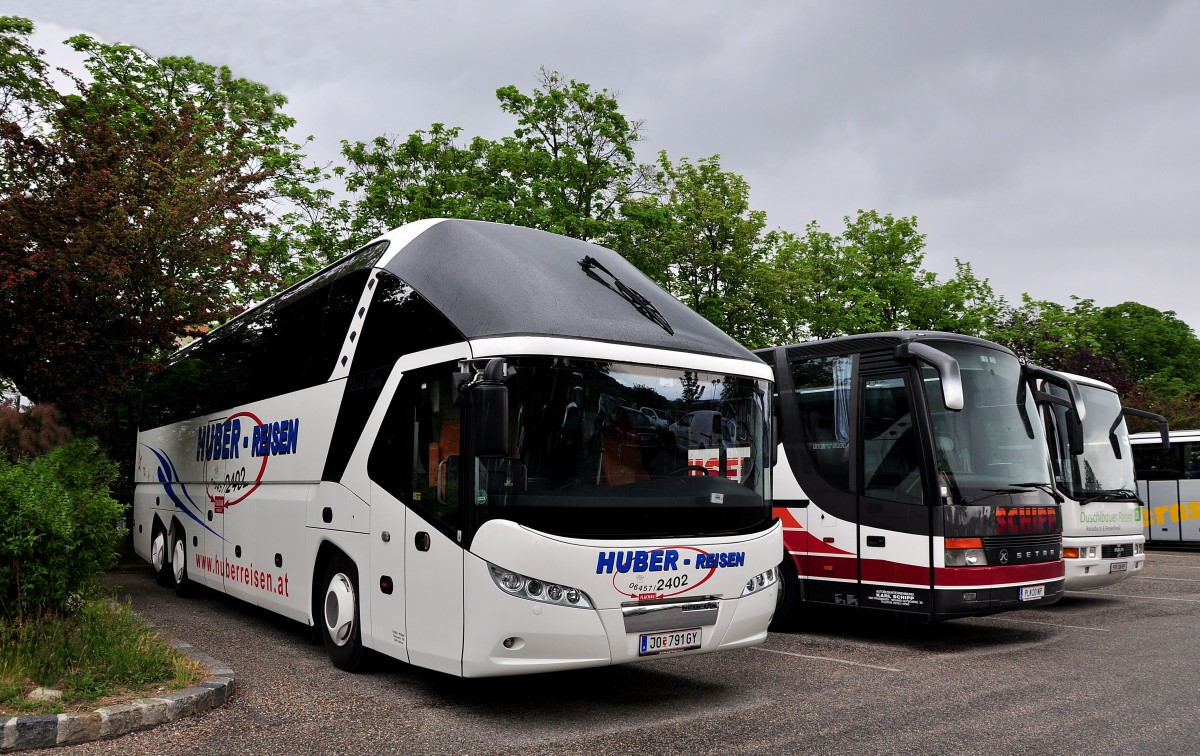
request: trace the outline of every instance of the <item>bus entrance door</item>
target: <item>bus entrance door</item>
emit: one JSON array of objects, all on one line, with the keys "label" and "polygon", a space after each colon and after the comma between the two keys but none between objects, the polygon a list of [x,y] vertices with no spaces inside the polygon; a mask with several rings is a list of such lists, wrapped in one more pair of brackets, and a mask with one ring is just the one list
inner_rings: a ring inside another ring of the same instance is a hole
[{"label": "bus entrance door", "polygon": [[1147,484],[1146,534],[1149,540],[1161,543],[1177,543],[1181,540],[1180,491],[1179,480],[1149,480]]},{"label": "bus entrance door", "polygon": [[858,497],[860,602],[863,607],[924,614],[931,610],[930,511],[925,502],[926,488],[919,432],[913,421],[914,413],[906,373],[884,373],[862,375],[859,386],[862,404],[859,423],[861,484]]},{"label": "bus entrance door", "polygon": [[378,582],[380,590],[372,591],[370,620],[377,650],[405,661],[409,660],[407,645],[404,548],[406,511],[405,505],[376,483],[371,484],[371,506],[370,573],[368,579],[359,583],[369,588]]}]

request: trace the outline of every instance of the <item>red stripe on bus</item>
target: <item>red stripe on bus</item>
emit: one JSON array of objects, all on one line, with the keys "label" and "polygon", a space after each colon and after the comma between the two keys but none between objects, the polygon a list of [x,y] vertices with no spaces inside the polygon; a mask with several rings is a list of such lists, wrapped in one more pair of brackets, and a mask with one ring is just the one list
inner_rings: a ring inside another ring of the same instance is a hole
[{"label": "red stripe on bus", "polygon": [[1062,561],[1054,561],[1023,565],[953,568],[938,568],[935,572],[935,581],[938,586],[966,586],[1006,584],[1061,579],[1065,576],[1065,567]]}]

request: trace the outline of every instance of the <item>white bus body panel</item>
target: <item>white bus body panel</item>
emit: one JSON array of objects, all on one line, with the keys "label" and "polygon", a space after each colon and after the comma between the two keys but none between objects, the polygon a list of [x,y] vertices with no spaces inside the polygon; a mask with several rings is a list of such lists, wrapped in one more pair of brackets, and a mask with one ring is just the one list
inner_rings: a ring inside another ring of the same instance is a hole
[{"label": "white bus body panel", "polygon": [[[1063,549],[1080,548],[1080,558],[1064,558],[1066,590],[1085,590],[1112,585],[1142,571],[1144,567],[1145,558],[1141,548],[1146,540],[1143,530],[1143,513],[1137,501],[1095,501],[1084,505],[1067,497],[1062,505],[1063,535]],[[1085,556],[1094,550],[1095,556]]]},{"label": "white bus body panel", "polygon": [[1161,480],[1139,481],[1139,491],[1143,492],[1147,505],[1145,512],[1146,530],[1150,541],[1166,543],[1193,542],[1200,541],[1200,479],[1179,479],[1175,480]]},{"label": "white bus body panel", "polygon": [[[775,609],[777,584],[742,599],[741,595],[748,578],[776,567],[782,548],[782,530],[779,524],[761,534],[697,539],[676,538],[600,542],[548,536],[504,520],[486,522],[476,535],[467,563],[465,599],[472,608],[464,637],[462,674],[469,677],[579,668],[638,660],[640,633],[627,631],[622,607],[640,603],[636,597],[650,591],[666,604],[715,601],[719,607],[714,623],[701,625],[701,648],[683,653],[697,653],[755,645],[766,640],[766,627]],[[556,606],[508,595],[494,583],[485,562],[531,577],[584,591],[593,605],[592,609]],[[641,552],[678,553],[677,569],[621,572],[613,555],[635,555]],[[700,567],[699,555],[741,554],[736,567]],[[663,587],[658,582],[687,576],[686,587]],[[678,630],[691,626],[684,620]],[[510,649],[503,642],[513,637]]]}]

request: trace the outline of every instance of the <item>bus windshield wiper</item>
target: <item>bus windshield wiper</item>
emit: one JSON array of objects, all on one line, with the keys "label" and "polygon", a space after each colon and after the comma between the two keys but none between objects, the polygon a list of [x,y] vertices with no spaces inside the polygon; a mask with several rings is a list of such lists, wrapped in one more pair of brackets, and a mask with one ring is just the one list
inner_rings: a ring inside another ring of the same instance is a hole
[{"label": "bus windshield wiper", "polygon": [[1131,499],[1141,503],[1140,496],[1137,491],[1126,488],[1120,488],[1118,489],[1108,489],[1100,491],[1090,492],[1089,495],[1079,499],[1080,505],[1091,503],[1097,501],[1121,501]]},{"label": "bus windshield wiper", "polygon": [[[614,275],[602,264],[590,256],[585,256],[579,263],[588,277],[599,282],[607,288],[617,293],[632,305],[641,314],[673,335],[675,331],[653,304],[642,294],[624,283]],[[596,268],[611,277],[611,284],[595,273]]]},{"label": "bus windshield wiper", "polygon": [[1032,489],[1040,490],[1048,494],[1060,504],[1063,500],[1061,496],[1050,483],[1042,482],[1025,482],[1023,483],[1013,483],[1001,488],[991,488],[983,489],[986,493],[971,497],[962,498],[961,503],[966,504],[973,503],[999,494],[1006,493],[1010,494],[1026,492]]}]

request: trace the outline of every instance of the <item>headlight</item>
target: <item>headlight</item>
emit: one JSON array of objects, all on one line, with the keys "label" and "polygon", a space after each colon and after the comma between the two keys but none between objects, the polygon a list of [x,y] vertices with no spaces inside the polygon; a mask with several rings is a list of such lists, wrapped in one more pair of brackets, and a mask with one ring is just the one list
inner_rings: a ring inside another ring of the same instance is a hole
[{"label": "headlight", "polygon": [[778,572],[776,567],[773,567],[769,570],[758,574],[748,580],[740,596],[745,597],[758,592],[776,583],[778,579]]},{"label": "headlight", "polygon": [[489,563],[489,571],[496,585],[507,594],[530,600],[555,605],[583,608],[592,608],[592,604],[586,594],[578,589],[531,578],[496,566]]},{"label": "headlight", "polygon": [[987,560],[981,538],[947,537],[945,541],[945,566],[950,567],[962,567],[987,566]]}]

